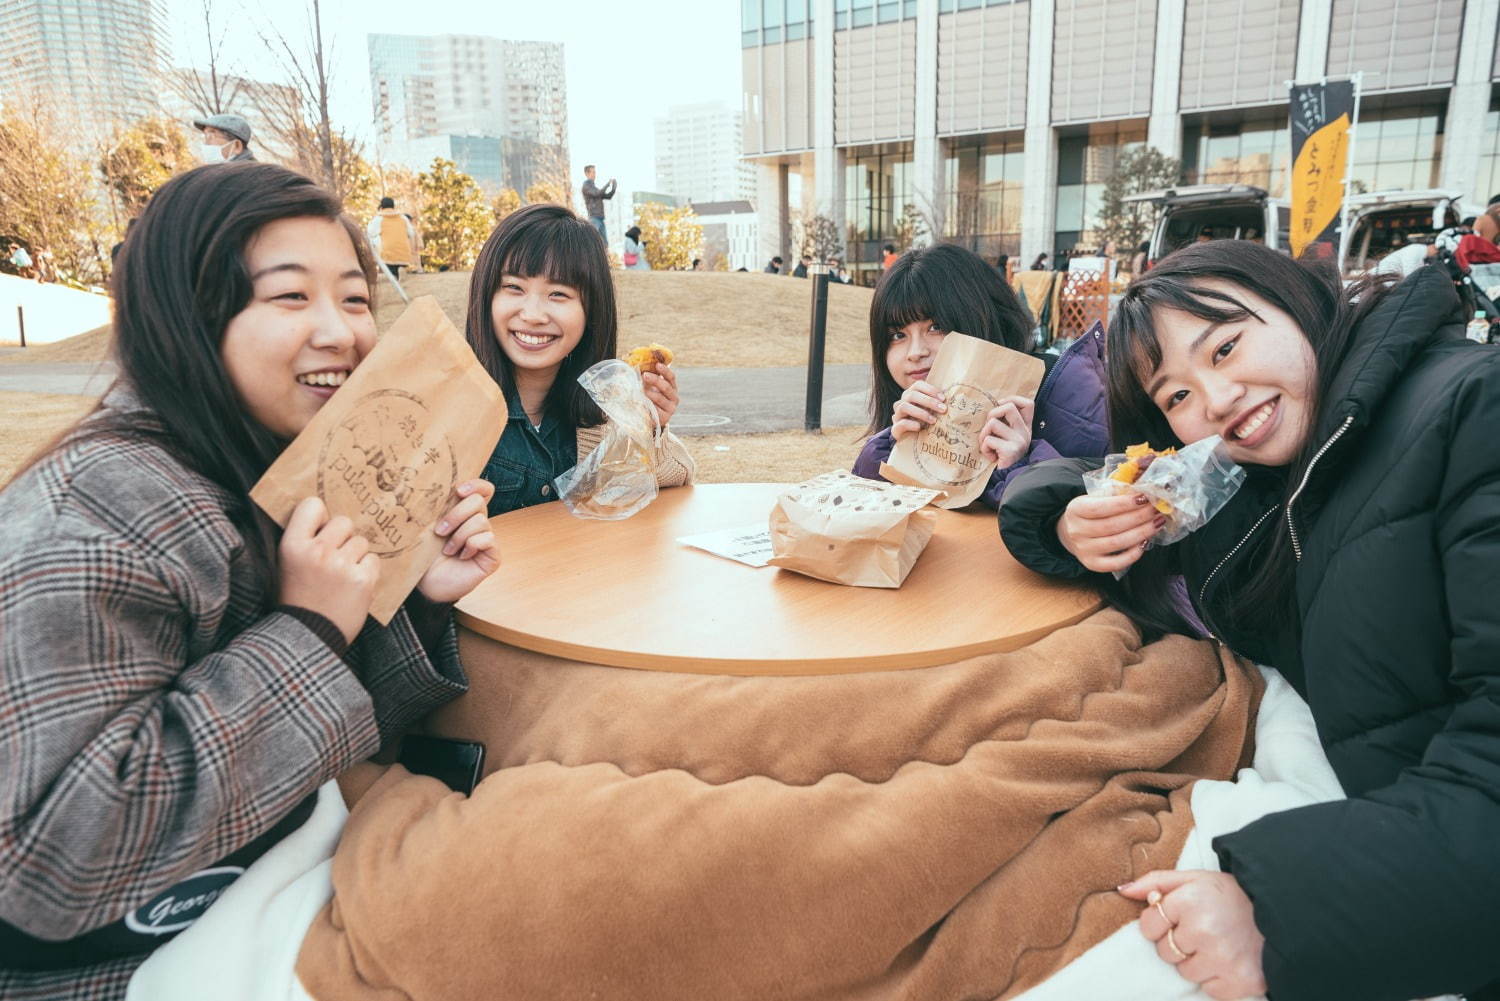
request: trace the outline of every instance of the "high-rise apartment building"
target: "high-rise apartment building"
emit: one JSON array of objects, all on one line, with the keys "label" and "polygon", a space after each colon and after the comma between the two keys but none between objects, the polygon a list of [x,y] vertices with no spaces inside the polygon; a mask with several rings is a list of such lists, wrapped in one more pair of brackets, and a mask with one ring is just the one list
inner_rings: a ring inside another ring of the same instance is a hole
[{"label": "high-rise apartment building", "polygon": [[368,44],[373,106],[381,157],[419,169],[429,166],[433,152],[454,158],[468,156],[471,174],[491,187],[511,187],[522,192],[532,184],[546,179],[566,186],[568,169],[566,91],[563,46],[559,43],[508,40],[472,35],[423,36],[370,34]]},{"label": "high-rise apartment building", "polygon": [[158,96],[162,88],[167,47],[165,10],[160,0],[0,0],[0,101],[7,103],[41,101],[49,105],[60,123],[75,127],[75,141],[84,142],[131,120],[159,113]]},{"label": "high-rise apartment building", "polygon": [[756,185],[754,164],[742,158],[743,140],[743,113],[720,102],[672,106],[666,116],[654,119],[657,189],[697,202],[716,202],[754,199]]},{"label": "high-rise apartment building", "polygon": [[855,272],[866,282],[877,276],[881,244],[894,236],[907,204],[936,227],[935,237],[961,243],[992,259],[1002,252],[1022,260],[1096,243],[1100,197],[1120,151],[1146,143],[1181,161],[1183,183],[1247,183],[1286,196],[1290,148],[1287,82],[1363,73],[1363,95],[1352,147],[1352,180],[1368,191],[1438,187],[1463,193],[1480,204],[1500,189],[1500,4],[1492,0],[1040,0],[741,0],[746,154],[757,163],[762,257],[788,253],[791,212],[827,214],[845,234]]}]

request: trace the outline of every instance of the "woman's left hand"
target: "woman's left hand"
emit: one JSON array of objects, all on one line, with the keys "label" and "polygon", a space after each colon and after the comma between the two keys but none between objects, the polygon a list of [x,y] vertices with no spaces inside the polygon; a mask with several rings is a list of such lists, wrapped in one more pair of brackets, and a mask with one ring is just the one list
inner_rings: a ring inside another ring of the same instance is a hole
[{"label": "woman's left hand", "polygon": [[644,390],[648,399],[656,408],[660,426],[665,430],[679,403],[675,374],[670,366],[657,363],[651,369],[641,373]]},{"label": "woman's left hand", "polygon": [[981,451],[986,459],[995,462],[998,468],[1006,469],[1021,461],[1029,450],[1032,438],[1031,427],[1035,406],[1033,399],[1022,396],[1012,396],[1004,399],[990,412],[981,434]]},{"label": "woman's left hand", "polygon": [[487,504],[495,488],[482,478],[461,483],[454,489],[460,499],[440,518],[432,531],[446,540],[445,547],[416,585],[423,596],[434,603],[453,603],[465,596],[500,565],[496,539],[488,526]]},{"label": "woman's left hand", "polygon": [[1181,977],[1198,984],[1212,997],[1222,1001],[1264,995],[1267,991],[1262,964],[1264,938],[1255,924],[1252,903],[1231,874],[1196,870],[1192,871],[1153,871],[1119,889],[1123,896],[1148,903],[1138,922],[1143,936],[1156,943],[1158,956],[1175,966]]}]

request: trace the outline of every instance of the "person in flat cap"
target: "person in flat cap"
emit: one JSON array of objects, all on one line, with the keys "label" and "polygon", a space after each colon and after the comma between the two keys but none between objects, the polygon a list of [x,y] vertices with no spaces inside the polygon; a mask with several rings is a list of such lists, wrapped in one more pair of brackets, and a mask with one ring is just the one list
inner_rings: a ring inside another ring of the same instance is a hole
[{"label": "person in flat cap", "polygon": [[256,159],[247,147],[251,137],[250,124],[241,116],[225,113],[194,120],[193,125],[203,133],[203,140],[199,147],[199,156],[202,161],[209,164],[233,161],[252,161]]}]

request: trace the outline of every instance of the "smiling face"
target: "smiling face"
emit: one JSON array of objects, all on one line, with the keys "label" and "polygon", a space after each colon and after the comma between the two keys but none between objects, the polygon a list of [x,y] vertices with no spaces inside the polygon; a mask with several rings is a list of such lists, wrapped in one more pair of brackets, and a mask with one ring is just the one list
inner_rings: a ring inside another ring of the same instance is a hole
[{"label": "smiling face", "polygon": [[248,242],[244,258],[254,286],[251,301],[228,322],[221,345],[221,355],[228,375],[249,415],[272,433],[288,438],[298,435],[376,343],[375,323],[370,308],[370,291],[349,233],[337,220],[307,217],[283,219],[267,224]]},{"label": "smiling face", "polygon": [[491,301],[491,317],[496,338],[502,351],[520,379],[553,379],[564,361],[582,339],[588,321],[579,289],[540,276],[526,277],[503,273],[498,287]]},{"label": "smiling face", "polygon": [[886,354],[886,364],[892,377],[903,392],[916,382],[927,378],[934,358],[947,332],[929,320],[918,320],[891,331]]},{"label": "smiling face", "polygon": [[1143,386],[1180,440],[1189,444],[1214,434],[1222,436],[1235,462],[1279,467],[1292,462],[1309,434],[1315,369],[1314,353],[1303,332],[1289,315],[1249,291],[1219,280],[1203,280],[1197,284],[1230,294],[1255,315],[1221,325],[1180,310],[1158,309],[1152,316],[1163,359],[1155,371],[1143,376]]}]

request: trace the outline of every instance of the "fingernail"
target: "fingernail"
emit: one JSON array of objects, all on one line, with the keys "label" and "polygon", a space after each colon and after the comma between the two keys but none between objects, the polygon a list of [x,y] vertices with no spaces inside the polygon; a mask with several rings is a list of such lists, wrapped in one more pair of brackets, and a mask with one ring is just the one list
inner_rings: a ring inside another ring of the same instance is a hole
[{"label": "fingernail", "polygon": [[441,521],[438,525],[436,530],[438,534],[443,535],[448,534],[450,527],[448,521]]},{"label": "fingernail", "polygon": [[940,403],[937,408],[940,413],[946,412],[947,409],[945,405]]},{"label": "fingernail", "polygon": [[472,489],[472,485],[466,482],[459,485],[456,490],[457,494],[462,497],[467,495]]},{"label": "fingernail", "polygon": [[1150,540],[1146,540],[1140,544],[1140,549],[1145,550],[1149,549],[1150,545]]},{"label": "fingernail", "polygon": [[1127,883],[1119,884],[1116,888],[1117,892],[1123,892],[1129,888],[1133,885],[1131,882],[1125,882]]},{"label": "fingernail", "polygon": [[1142,505],[1148,503],[1149,499],[1145,494],[1137,494],[1134,503],[1138,505]]},{"label": "fingernail", "polygon": [[1163,527],[1166,522],[1165,516],[1160,516],[1160,515],[1155,518],[1153,523],[1154,527],[1159,528]]}]

